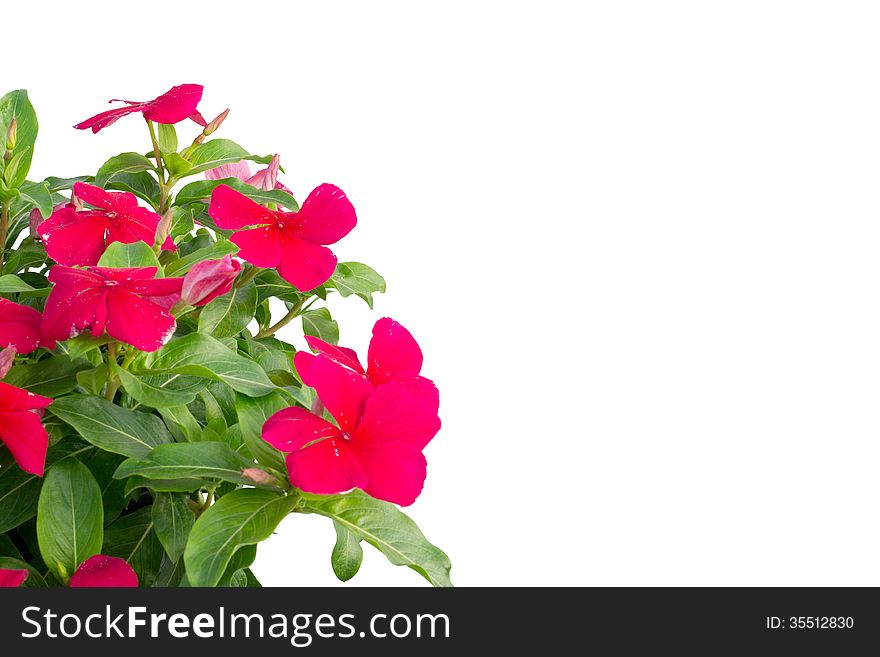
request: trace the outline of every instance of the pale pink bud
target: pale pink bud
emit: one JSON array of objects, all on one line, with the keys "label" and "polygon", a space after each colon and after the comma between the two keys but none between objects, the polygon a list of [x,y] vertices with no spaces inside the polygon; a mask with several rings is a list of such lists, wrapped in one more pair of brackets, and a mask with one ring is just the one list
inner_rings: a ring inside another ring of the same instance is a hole
[{"label": "pale pink bud", "polygon": [[218,129],[228,115],[231,110],[227,109],[222,112],[216,117],[207,124],[203,131],[203,136],[209,136]]},{"label": "pale pink bud", "polygon": [[195,264],[184,277],[181,293],[181,300],[185,303],[192,306],[201,306],[230,291],[233,283],[241,268],[240,263],[232,258],[229,254],[218,260],[207,260]]},{"label": "pale pink bud", "polygon": [[166,241],[169,237],[173,218],[173,212],[170,208],[161,218],[157,226],[156,239],[156,243],[160,244],[164,249]]},{"label": "pale pink bud", "polygon": [[44,220],[44,219],[40,211],[36,207],[30,211],[29,218],[29,232],[31,239],[38,240],[40,239],[37,230],[39,226]]},{"label": "pale pink bud", "polygon": [[259,485],[277,485],[278,481],[275,477],[258,468],[245,468],[241,470],[241,475]]},{"label": "pale pink bud", "polygon": [[0,351],[0,378],[4,378],[14,363],[14,360],[16,355],[16,351],[15,347],[10,345]]}]

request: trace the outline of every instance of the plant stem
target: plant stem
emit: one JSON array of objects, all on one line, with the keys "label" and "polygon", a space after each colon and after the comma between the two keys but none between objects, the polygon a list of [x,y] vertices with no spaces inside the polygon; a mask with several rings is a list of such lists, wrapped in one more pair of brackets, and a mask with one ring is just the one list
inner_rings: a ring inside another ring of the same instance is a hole
[{"label": "plant stem", "polygon": [[235,288],[239,288],[243,287],[260,273],[261,269],[255,266],[251,266],[239,276],[235,284]]},{"label": "plant stem", "polygon": [[8,228],[8,206],[5,202],[0,205],[0,270],[2,270],[4,264],[6,243]]},{"label": "plant stem", "polygon": [[164,165],[153,122],[149,120],[146,121],[148,127],[153,148],[158,171],[160,193],[159,214],[163,215],[168,209],[169,194],[171,185],[170,178],[166,182]]},{"label": "plant stem", "polygon": [[118,377],[113,372],[111,365],[111,363],[116,363],[117,357],[116,344],[112,342],[108,344],[108,367],[111,368],[108,374],[107,386],[106,387],[105,399],[112,402],[121,383]]},{"label": "plant stem", "polygon": [[301,297],[299,301],[293,305],[284,317],[275,324],[264,330],[257,333],[254,339],[258,339],[270,336],[288,324],[297,317],[301,310],[306,297]]}]

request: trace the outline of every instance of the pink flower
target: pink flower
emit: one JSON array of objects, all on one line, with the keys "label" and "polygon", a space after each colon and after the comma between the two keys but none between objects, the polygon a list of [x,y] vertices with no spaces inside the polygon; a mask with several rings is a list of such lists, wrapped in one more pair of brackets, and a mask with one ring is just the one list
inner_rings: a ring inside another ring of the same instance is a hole
[{"label": "pink flower", "polygon": [[0,569],[0,588],[17,588],[28,578],[29,572],[25,569]]},{"label": "pink flower", "polygon": [[[334,185],[322,184],[310,193],[299,212],[289,212],[269,210],[225,185],[218,186],[212,193],[209,214],[221,229],[236,230],[230,240],[241,248],[237,256],[259,267],[277,268],[280,275],[300,291],[310,290],[327,281],[334,272],[337,260],[335,255],[324,245],[333,244],[349,233],[356,224],[355,210],[343,191]],[[259,226],[246,230],[238,230],[248,226]]]},{"label": "pink flower", "polygon": [[131,243],[142,241],[152,246],[160,218],[158,214],[138,205],[136,195],[126,192],[107,192],[95,186],[79,182],[74,185],[74,196],[99,209],[77,211],[71,203],[54,210],[51,216],[39,224],[36,231],[42,239],[48,255],[59,264],[70,266],[83,265],[95,265],[108,245],[114,242]]},{"label": "pink flower", "polygon": [[43,347],[51,350],[55,348],[55,341],[44,336],[41,329],[42,315],[33,308],[15,303],[6,299],[0,299],[0,348],[13,347],[18,353],[27,354],[33,351],[38,347]]},{"label": "pink flower", "polygon": [[95,133],[116,122],[119,118],[135,112],[141,112],[147,120],[163,124],[175,124],[188,118],[205,127],[206,122],[196,108],[201,99],[204,86],[196,84],[185,84],[174,87],[167,92],[150,101],[140,102],[114,99],[109,102],[123,102],[129,106],[113,109],[103,112],[75,125],[75,129],[90,129]]},{"label": "pink flower", "polygon": [[89,587],[138,588],[138,579],[136,574],[127,562],[120,558],[101,555],[95,555],[81,564],[70,579],[70,588]]},{"label": "pink flower", "polygon": [[287,187],[277,181],[280,164],[280,156],[276,153],[268,166],[252,175],[248,163],[244,160],[234,163],[227,164],[205,171],[206,180],[221,180],[227,178],[235,178],[264,191],[279,189],[291,193]]},{"label": "pink flower", "polygon": [[43,475],[48,444],[48,435],[42,424],[38,411],[52,404],[52,399],[34,394],[22,389],[0,382],[0,439],[7,447],[18,465],[23,471],[40,476]]},{"label": "pink flower", "polygon": [[206,260],[195,264],[183,278],[181,297],[183,302],[193,306],[203,306],[215,298],[223,295],[231,290],[233,283],[241,268],[240,263],[232,258],[229,254],[218,260]]},{"label": "pink flower", "polygon": [[439,407],[439,392],[432,381],[420,375],[423,356],[418,344],[407,329],[397,322],[389,318],[381,318],[374,326],[368,353],[368,366],[365,371],[354,350],[333,345],[312,336],[305,336],[309,346],[319,354],[314,355],[301,351],[296,353],[294,363],[303,383],[316,389],[318,395],[332,412],[332,400],[328,403],[322,391],[328,368],[342,368],[361,375],[374,387],[393,382],[400,384],[422,400],[436,413]]},{"label": "pink flower", "polygon": [[422,450],[440,429],[440,420],[434,412],[402,385],[392,382],[375,389],[360,375],[342,368],[334,368],[324,382],[324,390],[332,401],[327,407],[338,423],[338,427],[302,408],[294,407],[283,409],[269,418],[263,426],[262,438],[281,451],[288,452],[286,463],[291,484],[309,493],[324,494],[338,493],[359,487],[373,497],[406,506],[413,503],[423,488],[427,464]]},{"label": "pink flower", "polygon": [[138,268],[113,268],[93,267],[78,269],[55,265],[48,273],[48,280],[55,284],[48,297],[43,315],[42,326],[44,334],[58,340],[67,340],[88,328],[96,338],[105,332],[112,337],[144,351],[154,351],[162,347],[172,336],[176,327],[176,320],[168,311],[179,299],[183,278],[153,278],[158,270],[154,267]]}]

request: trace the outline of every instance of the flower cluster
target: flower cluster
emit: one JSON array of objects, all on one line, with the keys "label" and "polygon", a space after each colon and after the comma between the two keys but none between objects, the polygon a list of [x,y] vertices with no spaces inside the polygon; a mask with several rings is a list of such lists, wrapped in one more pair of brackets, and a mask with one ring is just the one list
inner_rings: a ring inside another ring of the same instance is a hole
[{"label": "flower cluster", "polygon": [[[30,506],[0,516],[0,545],[28,545],[27,551],[0,557],[0,587],[67,585],[71,587],[177,585],[184,577],[191,586],[250,585],[249,563],[234,567],[241,508],[252,535],[266,535],[290,512],[317,513],[338,520],[340,508],[354,499],[367,511],[346,526],[340,540],[371,539],[376,528],[395,526],[400,541],[420,547],[426,563],[410,564],[436,585],[448,585],[449,562],[394,505],[412,505],[424,487],[427,466],[423,450],[440,429],[438,389],[422,372],[423,352],[409,331],[389,317],[376,322],[364,366],[353,349],[337,346],[338,326],[325,307],[312,307],[334,293],[359,296],[372,307],[374,293],[385,291],[384,279],[363,263],[341,262],[330,248],[357,227],[357,214],[347,195],[335,184],[319,184],[299,206],[289,188],[280,182],[281,156],[255,156],[228,139],[209,139],[220,127],[230,110],[207,122],[199,112],[203,86],[184,83],[149,101],[128,101],[73,126],[98,133],[125,116],[140,114],[147,124],[152,152],[145,156],[131,150],[109,159],[95,176],[25,181],[37,123],[25,91],[12,92],[14,102],[0,102],[0,130],[6,133],[6,151],[0,161],[0,379],[0,493],[13,484],[34,497],[1,496]],[[300,317],[310,351],[299,351],[278,339],[277,332]],[[112,538],[144,526],[135,561]],[[188,119],[201,127],[190,145],[180,147],[175,126]],[[20,525],[35,517],[38,551],[19,536]],[[287,312],[275,322],[271,315],[282,304]],[[387,555],[396,563],[398,547],[389,544]],[[353,575],[350,566],[336,574],[344,580]],[[265,165],[253,173],[246,160]]]}]

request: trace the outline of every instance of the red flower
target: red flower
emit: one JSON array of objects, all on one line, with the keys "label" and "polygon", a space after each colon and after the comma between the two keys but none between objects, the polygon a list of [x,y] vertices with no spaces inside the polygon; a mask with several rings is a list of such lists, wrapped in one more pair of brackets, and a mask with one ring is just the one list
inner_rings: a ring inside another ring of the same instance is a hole
[{"label": "red flower", "polygon": [[29,574],[28,570],[24,569],[0,569],[0,588],[18,588],[26,580]]},{"label": "red flower", "polygon": [[186,84],[173,87],[167,92],[152,100],[143,102],[113,99],[109,102],[123,102],[129,106],[108,110],[92,117],[74,126],[77,129],[90,129],[95,133],[116,122],[119,118],[135,112],[141,112],[147,120],[163,124],[175,124],[188,118],[203,126],[207,125],[204,119],[198,111],[197,106],[202,96],[203,86],[196,84]]},{"label": "red flower", "polygon": [[58,340],[66,340],[89,328],[95,338],[106,332],[112,337],[144,351],[154,351],[162,347],[171,337],[176,327],[176,321],[168,311],[180,298],[182,278],[153,278],[157,271],[156,267],[136,268],[112,268],[94,267],[79,269],[55,265],[49,272],[48,279],[55,284],[48,297],[43,315],[42,327],[44,334]]},{"label": "red flower", "polygon": [[[218,186],[212,193],[209,214],[221,229],[237,230],[230,239],[240,247],[239,257],[259,267],[277,268],[280,275],[300,291],[310,290],[327,281],[335,269],[337,260],[335,255],[323,245],[333,244],[349,233],[356,224],[355,210],[343,191],[334,185],[322,184],[310,193],[298,213],[269,210],[225,185]],[[238,230],[248,226],[259,226],[248,230]]]},{"label": "red flower", "polygon": [[95,186],[79,182],[73,188],[74,196],[99,209],[77,211],[73,205],[69,204],[56,208],[48,219],[40,223],[37,229],[49,256],[59,264],[70,266],[96,264],[108,245],[114,242],[131,243],[142,241],[152,246],[155,240],[156,231],[160,219],[159,215],[138,205],[136,195],[126,192],[107,192]]},{"label": "red flower", "polygon": [[15,303],[6,299],[0,299],[0,348],[14,347],[15,351],[21,354],[27,354],[39,347],[50,349],[55,349],[55,341],[44,336],[41,329],[42,315],[33,308]]},{"label": "red flower", "polygon": [[52,399],[34,394],[22,389],[0,382],[0,440],[6,445],[19,467],[26,472],[40,476],[43,475],[48,444],[48,435],[42,424],[38,410],[45,408],[52,403]]},{"label": "red flower", "polygon": [[413,503],[422,490],[427,464],[422,450],[440,429],[439,416],[399,383],[389,383],[375,389],[359,374],[335,367],[335,381],[325,380],[325,391],[333,401],[333,407],[327,406],[338,423],[338,427],[302,408],[290,407],[277,412],[265,422],[262,433],[262,438],[278,449],[289,453],[286,462],[291,483],[304,491],[319,494],[332,494],[359,487],[375,498],[406,506]]},{"label": "red flower", "polygon": [[84,562],[79,566],[71,578],[69,584],[71,588],[89,587],[138,588],[138,579],[136,574],[127,562],[120,558],[101,555],[95,555]]},{"label": "red flower", "polygon": [[181,298],[185,303],[194,306],[203,306],[215,298],[223,295],[230,291],[236,277],[241,269],[241,265],[228,254],[219,260],[207,260],[194,264],[183,279]]},{"label": "red flower", "polygon": [[303,383],[316,389],[318,395],[332,412],[333,401],[324,399],[327,395],[323,392],[325,379],[329,368],[342,367],[363,376],[374,387],[393,382],[399,383],[422,400],[436,413],[439,407],[439,393],[433,382],[419,374],[422,366],[423,356],[418,344],[407,329],[397,322],[389,318],[381,318],[374,326],[368,353],[368,368],[364,370],[355,351],[347,348],[335,346],[317,338],[305,336],[309,346],[319,354],[314,355],[301,351],[296,353],[294,363]]}]

